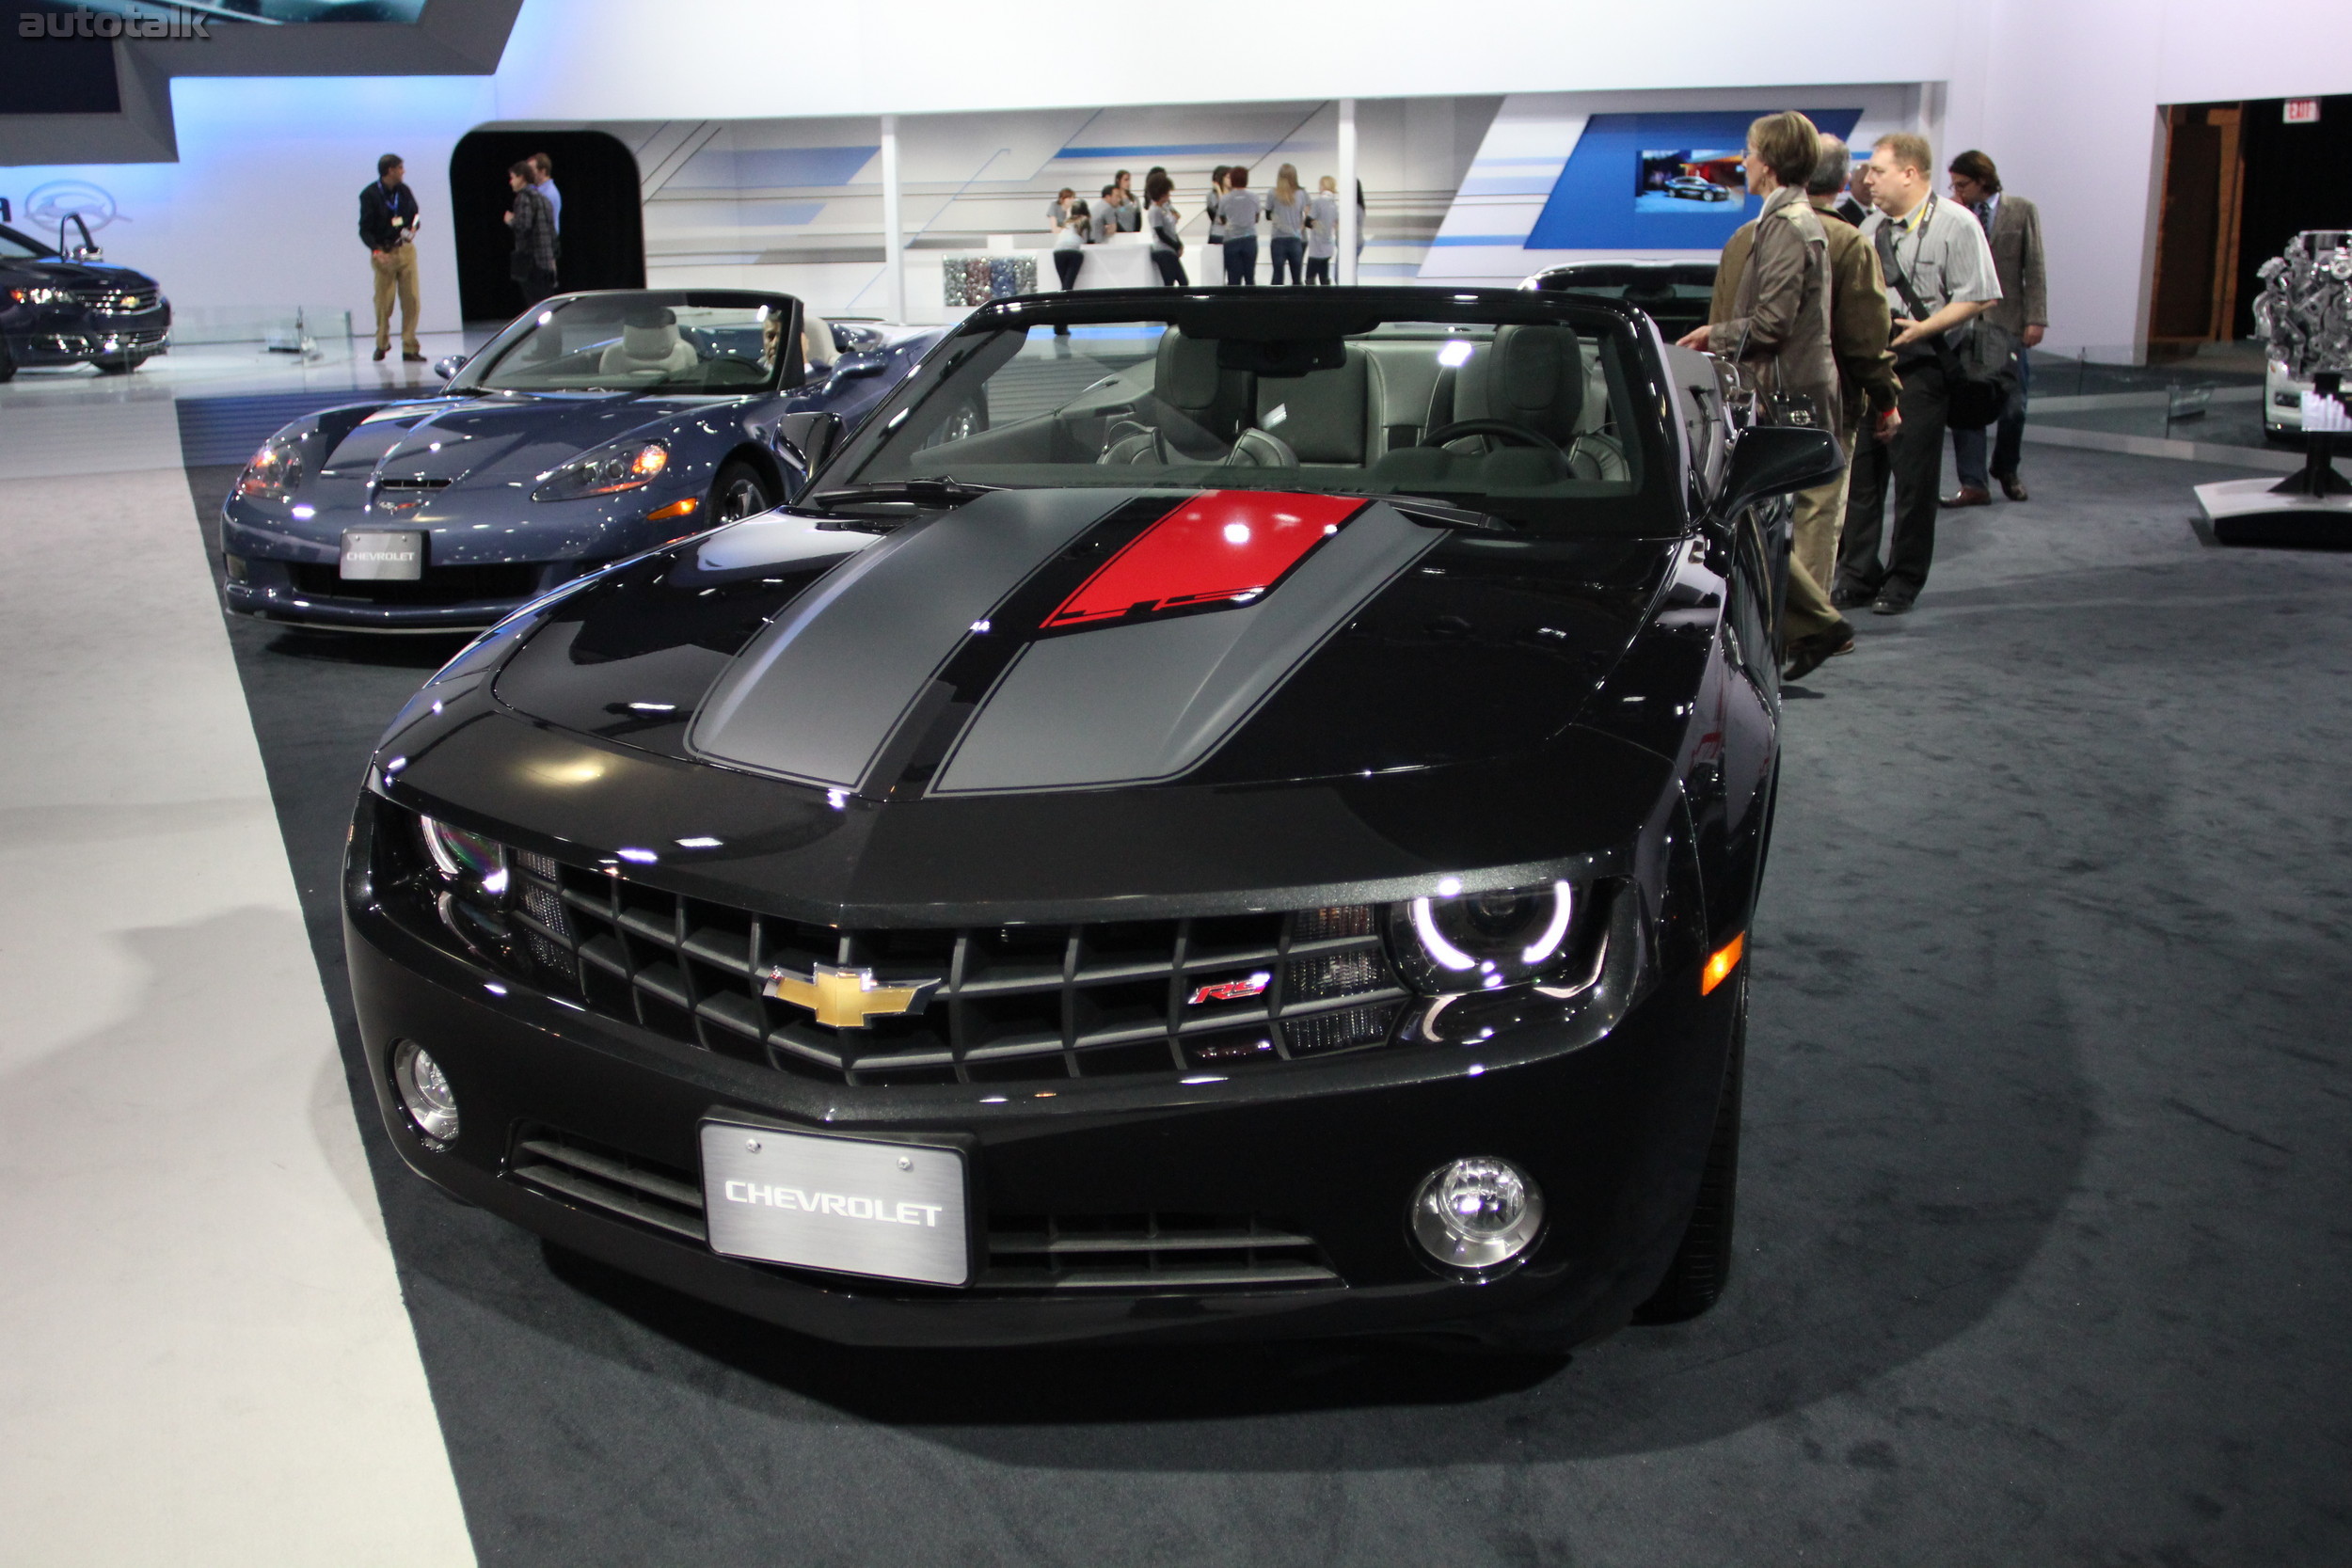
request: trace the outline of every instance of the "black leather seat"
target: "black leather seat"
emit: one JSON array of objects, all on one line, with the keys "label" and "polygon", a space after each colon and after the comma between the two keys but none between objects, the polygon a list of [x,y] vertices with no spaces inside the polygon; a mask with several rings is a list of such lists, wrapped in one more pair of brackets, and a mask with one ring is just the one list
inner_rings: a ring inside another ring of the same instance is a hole
[{"label": "black leather seat", "polygon": [[1298,456],[1284,440],[1253,427],[1256,376],[1219,366],[1215,341],[1190,339],[1172,326],[1161,336],[1155,356],[1152,404],[1148,423],[1130,420],[1114,425],[1098,462],[1106,465],[1163,466],[1178,462],[1232,464],[1236,466],[1297,467]]}]

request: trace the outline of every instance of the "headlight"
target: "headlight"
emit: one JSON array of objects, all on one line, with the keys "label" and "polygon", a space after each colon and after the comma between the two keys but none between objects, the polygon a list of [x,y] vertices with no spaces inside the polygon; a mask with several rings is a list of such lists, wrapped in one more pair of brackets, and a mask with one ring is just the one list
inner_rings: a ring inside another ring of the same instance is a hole
[{"label": "headlight", "polygon": [[266,440],[246,466],[237,483],[236,493],[246,499],[282,500],[299,489],[302,474],[299,439],[275,436]]},{"label": "headlight", "polygon": [[671,454],[666,443],[658,440],[608,446],[581,454],[550,471],[532,495],[534,501],[563,500],[613,493],[639,488],[659,477],[667,467]]},{"label": "headlight", "polygon": [[1461,993],[1535,982],[1553,976],[1571,963],[1587,889],[1566,881],[1474,894],[1460,893],[1458,880],[1448,879],[1436,894],[1390,907],[1390,944],[1403,976],[1422,994]]},{"label": "headlight", "polygon": [[26,288],[12,288],[8,292],[11,302],[23,305],[44,305],[68,303],[72,297],[69,291],[53,287],[39,286]]},{"label": "headlight", "polygon": [[422,815],[418,818],[423,846],[436,870],[458,891],[477,900],[495,904],[503,900],[511,882],[503,846],[491,838]]}]

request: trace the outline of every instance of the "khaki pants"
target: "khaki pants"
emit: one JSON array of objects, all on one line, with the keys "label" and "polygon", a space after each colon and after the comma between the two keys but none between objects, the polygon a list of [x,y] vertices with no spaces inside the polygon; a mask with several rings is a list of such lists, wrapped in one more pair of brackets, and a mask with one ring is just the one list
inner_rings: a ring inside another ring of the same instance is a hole
[{"label": "khaki pants", "polygon": [[379,352],[389,348],[389,325],[396,291],[402,318],[402,345],[405,354],[421,353],[417,333],[417,319],[419,311],[418,260],[413,245],[400,245],[388,251],[372,255],[374,286],[375,346]]},{"label": "khaki pants", "polygon": [[[1784,639],[1788,641],[1829,629],[1842,619],[1828,598],[1827,587],[1835,580],[1837,543],[1846,506],[1849,468],[1835,481],[1798,494],[1795,498],[1788,589],[1783,629]],[[1867,432],[1858,439],[1870,439]]]}]

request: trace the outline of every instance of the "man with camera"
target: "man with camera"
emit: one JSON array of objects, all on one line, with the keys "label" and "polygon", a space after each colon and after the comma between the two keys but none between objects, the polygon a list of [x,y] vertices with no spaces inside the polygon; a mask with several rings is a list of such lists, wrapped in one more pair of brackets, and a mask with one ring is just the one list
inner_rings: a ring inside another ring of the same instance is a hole
[{"label": "man with camera", "polygon": [[[1933,195],[1931,149],[1925,138],[1907,132],[1879,137],[1869,163],[1873,211],[1860,228],[1880,260],[1893,313],[1891,342],[1901,385],[1899,430],[1891,443],[1857,443],[1850,472],[1849,499],[1839,544],[1835,602],[1842,609],[1866,605],[1877,615],[1907,613],[1924,586],[1931,563],[1943,450],[1955,368],[1952,337],[2002,296],[1983,230],[1966,207]],[[1883,563],[1880,555],[1890,479],[1896,517]]]}]

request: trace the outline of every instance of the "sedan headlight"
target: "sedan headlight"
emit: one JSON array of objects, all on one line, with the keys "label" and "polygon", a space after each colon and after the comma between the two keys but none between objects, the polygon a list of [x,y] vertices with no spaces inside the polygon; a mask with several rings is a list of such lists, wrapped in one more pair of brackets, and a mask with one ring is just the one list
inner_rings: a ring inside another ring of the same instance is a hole
[{"label": "sedan headlight", "polygon": [[1455,994],[1539,982],[1556,976],[1575,959],[1588,888],[1562,880],[1528,887],[1464,894],[1457,879],[1448,879],[1435,895],[1390,906],[1390,943],[1401,974],[1415,990],[1429,995]]},{"label": "sedan headlight", "polygon": [[276,435],[268,439],[249,461],[237,483],[236,494],[246,499],[276,500],[285,499],[298,490],[303,477],[299,439]]},{"label": "sedan headlight", "polygon": [[35,306],[68,303],[72,298],[70,292],[64,289],[43,286],[13,288],[8,291],[11,303]]},{"label": "sedan headlight", "polygon": [[667,469],[671,453],[666,442],[656,440],[615,444],[593,450],[564,464],[548,473],[532,495],[534,501],[564,500],[636,489],[651,482]]}]

